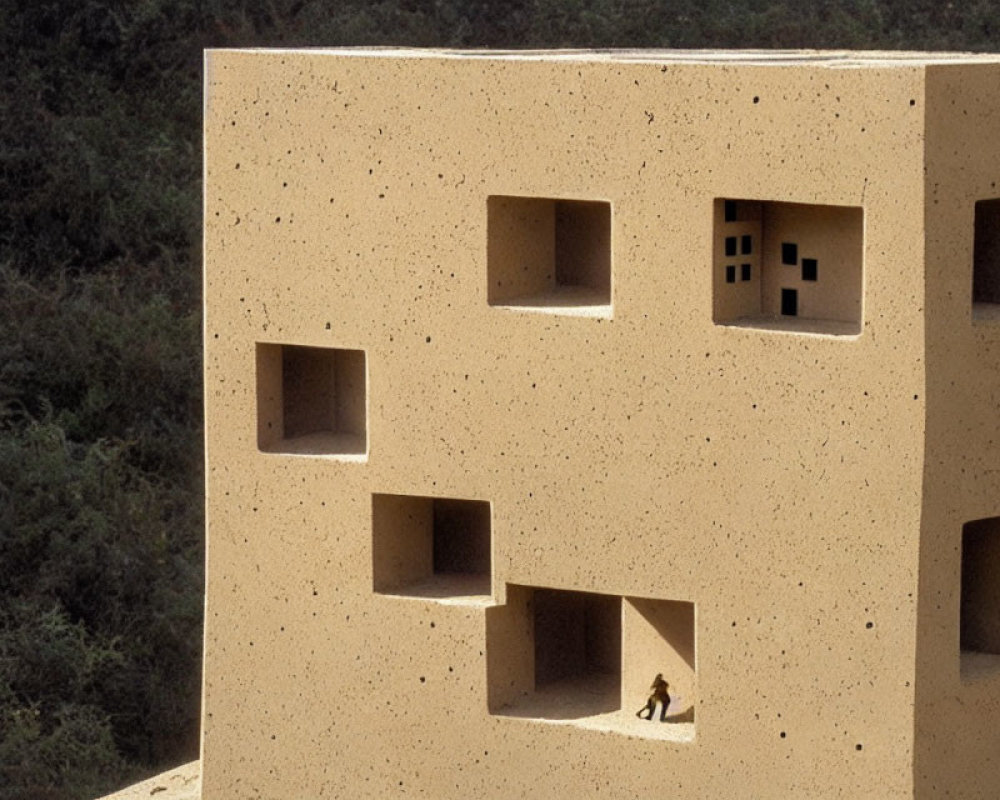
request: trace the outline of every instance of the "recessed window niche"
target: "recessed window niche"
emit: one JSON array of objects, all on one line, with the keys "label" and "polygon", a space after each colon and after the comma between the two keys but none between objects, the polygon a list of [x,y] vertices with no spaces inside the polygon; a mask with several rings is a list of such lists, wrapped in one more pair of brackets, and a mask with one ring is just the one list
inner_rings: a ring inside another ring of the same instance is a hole
[{"label": "recessed window niche", "polygon": [[962,527],[960,632],[961,668],[963,678],[973,678],[985,673],[1000,674],[1000,517],[992,517],[968,522]]},{"label": "recessed window niche", "polygon": [[453,602],[484,603],[491,600],[491,505],[486,501],[405,495],[375,494],[372,499],[372,542],[374,590],[378,593]]},{"label": "recessed window niche", "polygon": [[979,318],[1000,319],[1000,199],[979,200],[975,205],[973,286],[972,291],[974,316]]},{"label": "recessed window niche", "polygon": [[[494,715],[618,732],[641,737],[686,741],[694,738],[695,677],[694,607],[691,603],[538,587],[508,585],[505,605],[487,609],[487,674],[489,710]],[[640,719],[636,714],[645,705],[653,678],[661,672],[667,681],[671,698],[665,722],[660,722],[660,705],[652,720]]]},{"label": "recessed window niche", "polygon": [[501,608],[491,609],[487,627],[489,703],[492,710],[505,715],[568,721],[585,719],[621,709],[621,598],[613,595],[511,585],[507,587],[507,605]]},{"label": "recessed window niche", "polygon": [[[713,318],[716,324],[751,328],[831,335],[855,335],[861,332],[863,297],[863,210],[859,207],[815,205],[770,201],[719,199],[714,202],[713,237]],[[748,279],[737,282],[732,279],[732,242],[741,241],[741,262]]]},{"label": "recessed window niche", "polygon": [[612,251],[611,203],[604,201],[494,195],[487,199],[487,249],[488,301],[489,305],[535,311],[586,316],[611,316]]},{"label": "recessed window niche", "polygon": [[276,453],[326,455],[363,459],[367,450],[366,356],[365,351],[258,342],[256,349],[258,433],[258,446],[261,451]]}]

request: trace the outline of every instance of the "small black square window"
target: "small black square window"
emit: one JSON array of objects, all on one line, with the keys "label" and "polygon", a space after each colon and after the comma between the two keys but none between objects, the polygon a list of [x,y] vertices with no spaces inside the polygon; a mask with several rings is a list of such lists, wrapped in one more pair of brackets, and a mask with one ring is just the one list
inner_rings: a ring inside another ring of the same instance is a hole
[{"label": "small black square window", "polygon": [[802,281],[817,281],[818,271],[817,259],[803,258],[802,261]]},{"label": "small black square window", "polygon": [[741,281],[747,281],[751,280],[751,264],[741,264]]},{"label": "small black square window", "polygon": [[737,237],[725,237],[725,256],[733,256],[737,254]]},{"label": "small black square window", "polygon": [[797,316],[797,290],[783,288],[781,291],[781,314],[785,316]]},{"label": "small black square window", "polygon": [[724,222],[734,222],[737,218],[737,204],[735,200],[726,200],[724,203]]},{"label": "small black square window", "polygon": [[735,265],[731,265],[726,267],[726,283],[735,283],[736,277],[736,270]]},{"label": "small black square window", "polygon": [[741,238],[741,254],[752,254],[752,235],[743,235]]},{"label": "small black square window", "polygon": [[796,265],[798,261],[797,244],[784,242],[786,243],[782,243],[782,264],[789,265]]},{"label": "small black square window", "polygon": [[973,303],[1000,303],[1000,199],[986,199],[975,202],[973,258]]}]

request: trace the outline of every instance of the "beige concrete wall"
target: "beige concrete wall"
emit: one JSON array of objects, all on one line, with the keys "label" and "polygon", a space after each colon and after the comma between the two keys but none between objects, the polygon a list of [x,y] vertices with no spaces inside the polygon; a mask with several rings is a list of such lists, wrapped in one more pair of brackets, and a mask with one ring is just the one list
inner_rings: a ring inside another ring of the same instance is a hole
[{"label": "beige concrete wall", "polygon": [[[924,358],[924,65],[918,60],[680,56],[668,54],[466,57],[451,54],[219,51],[208,55],[206,93],[206,389],[209,528],[203,771],[204,797],[541,797],[909,797],[914,791],[915,694],[918,546],[929,539],[923,433],[929,403]],[[864,213],[861,333],[714,323],[714,210],[720,197],[855,208]],[[490,197],[610,203],[609,303],[588,288],[567,300],[543,289],[537,305],[493,304],[489,293]],[[373,495],[474,499],[491,504],[490,594],[376,590],[373,521]],[[325,441],[287,453],[258,447],[260,417],[274,404],[258,398],[258,351],[276,344],[365,352],[366,448]],[[537,596],[584,593],[584,612],[567,605],[564,622],[583,645],[541,654],[576,653],[567,682],[538,685]],[[668,724],[635,719],[656,671],[693,707]]]},{"label": "beige concrete wall", "polygon": [[[924,477],[916,711],[916,784],[919,797],[989,797],[1000,783],[1000,742],[1000,655],[961,651],[962,627],[978,624],[970,615],[979,607],[980,625],[999,613],[981,596],[1000,585],[1000,573],[995,572],[962,602],[963,528],[976,521],[1000,516],[1000,316],[992,306],[973,307],[976,202],[1000,197],[1000,143],[996,134],[1000,121],[1000,70],[997,66],[943,65],[928,69],[926,103],[938,112],[927,118],[926,241],[927,454]],[[991,557],[988,550],[970,554],[982,562],[968,566],[982,568]],[[987,536],[997,525],[971,525]]]}]

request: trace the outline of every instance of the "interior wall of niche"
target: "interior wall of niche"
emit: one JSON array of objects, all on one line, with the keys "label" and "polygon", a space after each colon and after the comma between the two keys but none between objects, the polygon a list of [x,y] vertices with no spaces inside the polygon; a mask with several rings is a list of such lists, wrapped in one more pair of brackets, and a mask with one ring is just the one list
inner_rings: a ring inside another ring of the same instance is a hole
[{"label": "interior wall of niche", "polygon": [[828,335],[856,335],[861,332],[863,308],[863,258],[864,232],[862,208],[729,198],[718,198],[713,204],[713,320],[721,325]]},{"label": "interior wall of niche", "polygon": [[[674,723],[694,723],[697,704],[697,681],[695,627],[695,606],[691,602],[635,597],[626,597],[623,602],[623,661],[622,692],[623,704],[630,709],[638,699],[641,703],[649,693],[652,680],[657,674],[662,674],[669,685],[670,703],[667,710],[667,719]],[[693,728],[687,732],[693,737]]]}]

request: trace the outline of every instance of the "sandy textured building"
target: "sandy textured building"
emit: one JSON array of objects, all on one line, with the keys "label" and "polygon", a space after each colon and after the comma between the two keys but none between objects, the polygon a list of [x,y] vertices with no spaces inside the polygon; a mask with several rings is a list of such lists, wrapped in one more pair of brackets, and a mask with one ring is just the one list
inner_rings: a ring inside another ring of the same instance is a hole
[{"label": "sandy textured building", "polygon": [[[206,91],[206,383],[209,540],[203,762],[204,798],[806,798],[989,797],[1000,783],[1000,58],[830,53],[467,53],[317,50],[209,52]],[[667,721],[636,719],[658,672],[670,683]]]}]

